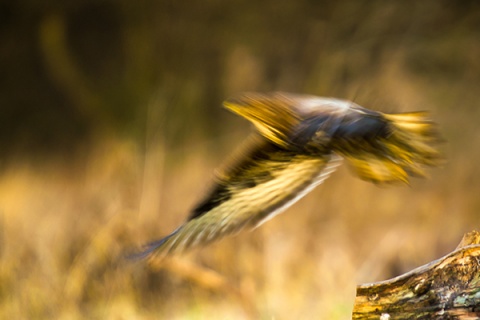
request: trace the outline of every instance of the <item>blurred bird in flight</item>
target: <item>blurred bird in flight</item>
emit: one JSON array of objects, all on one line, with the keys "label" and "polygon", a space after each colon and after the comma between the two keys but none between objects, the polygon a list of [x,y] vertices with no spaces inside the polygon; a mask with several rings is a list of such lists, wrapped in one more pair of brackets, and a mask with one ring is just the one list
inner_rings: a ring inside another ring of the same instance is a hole
[{"label": "blurred bird in flight", "polygon": [[360,178],[378,184],[386,184],[399,182],[408,183],[409,176],[424,177],[424,167],[437,165],[441,158],[435,146],[439,140],[436,125],[429,120],[424,112],[386,114],[364,108],[350,101],[312,96],[291,94],[278,92],[269,94],[248,93],[224,102],[225,107],[253,123],[256,129],[225,165],[216,171],[216,181],[210,192],[192,211],[184,224],[164,238],[146,245],[140,253],[134,254],[135,258],[144,258],[152,255],[165,256],[182,252],[197,246],[202,246],[245,229],[253,229],[283,211],[325,180],[344,159]]}]

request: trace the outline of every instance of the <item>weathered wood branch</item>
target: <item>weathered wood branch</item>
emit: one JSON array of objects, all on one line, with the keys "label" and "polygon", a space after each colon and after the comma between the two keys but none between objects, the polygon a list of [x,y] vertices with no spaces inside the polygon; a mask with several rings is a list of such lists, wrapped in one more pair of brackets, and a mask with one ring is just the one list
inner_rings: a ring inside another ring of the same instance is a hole
[{"label": "weathered wood branch", "polygon": [[432,262],[393,279],[371,284],[358,285],[352,319],[480,319],[480,233],[473,231],[466,234],[456,249],[451,253],[438,260]]}]

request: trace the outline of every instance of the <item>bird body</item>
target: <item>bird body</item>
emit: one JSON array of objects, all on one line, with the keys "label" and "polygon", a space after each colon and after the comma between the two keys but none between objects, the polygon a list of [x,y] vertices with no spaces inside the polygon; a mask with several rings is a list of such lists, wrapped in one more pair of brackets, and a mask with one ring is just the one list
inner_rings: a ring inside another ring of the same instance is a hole
[{"label": "bird body", "polygon": [[424,176],[423,167],[436,165],[441,157],[434,146],[438,139],[436,128],[423,112],[389,115],[367,109],[352,102],[338,99],[280,93],[262,94],[250,93],[225,101],[225,107],[252,122],[256,129],[237,153],[221,168],[216,171],[216,181],[211,191],[192,211],[186,223],[165,238],[146,245],[143,251],[134,256],[141,258],[149,256],[153,253],[163,256],[184,251],[193,247],[207,244],[228,235],[256,227],[284,210],[326,179],[345,158],[361,179],[379,183],[408,182],[408,176]]}]

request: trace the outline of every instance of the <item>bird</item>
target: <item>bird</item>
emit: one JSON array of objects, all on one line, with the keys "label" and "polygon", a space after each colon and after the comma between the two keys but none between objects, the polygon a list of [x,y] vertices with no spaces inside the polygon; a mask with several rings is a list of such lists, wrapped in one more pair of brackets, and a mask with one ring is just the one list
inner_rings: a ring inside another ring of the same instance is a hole
[{"label": "bird", "polygon": [[280,92],[264,93],[242,93],[224,102],[224,107],[253,123],[254,129],[237,150],[215,172],[215,179],[211,190],[192,210],[185,223],[164,238],[149,243],[132,256],[136,259],[151,257],[163,258],[184,252],[196,247],[204,246],[227,236],[236,234],[243,230],[252,230],[283,211],[324,181],[344,160],[361,179],[378,184],[409,183],[409,177],[425,177],[425,167],[437,166],[443,158],[437,147],[441,140],[436,123],[429,119],[427,112],[418,112],[387,114],[365,108],[351,101],[338,99]]}]

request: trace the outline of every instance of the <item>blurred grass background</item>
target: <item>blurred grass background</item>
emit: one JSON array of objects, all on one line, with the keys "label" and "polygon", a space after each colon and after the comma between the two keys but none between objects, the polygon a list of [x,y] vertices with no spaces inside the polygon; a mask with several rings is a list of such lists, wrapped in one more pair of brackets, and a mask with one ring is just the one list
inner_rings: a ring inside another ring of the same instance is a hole
[{"label": "blurred grass background", "polygon": [[[480,3],[476,1],[357,1],[214,1],[44,1],[1,1],[0,7],[0,318],[31,319],[235,319],[349,319],[357,284],[390,278],[446,254],[457,245],[463,233],[479,227],[480,136],[478,128],[480,117]],[[192,206],[201,199],[211,183],[213,170],[252,129],[249,124],[220,108],[223,99],[243,91],[265,91],[278,90],[350,99],[369,108],[392,112],[430,110],[447,141],[444,148],[449,162],[442,168],[431,170],[431,179],[413,181],[411,187],[380,188],[359,180],[343,168],[292,208],[260,228],[188,254],[166,264],[122,264],[118,259],[126,250],[166,234],[183,222]]]}]

